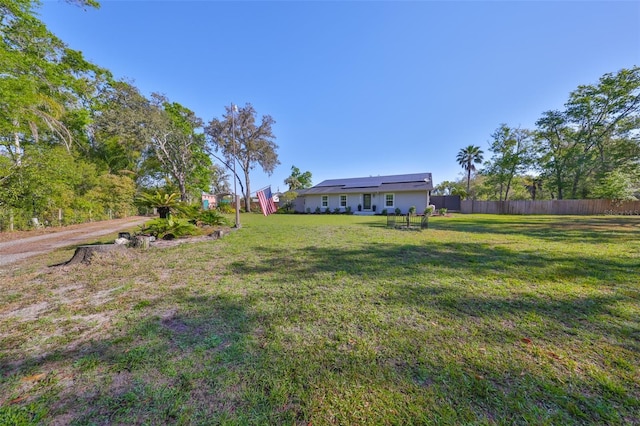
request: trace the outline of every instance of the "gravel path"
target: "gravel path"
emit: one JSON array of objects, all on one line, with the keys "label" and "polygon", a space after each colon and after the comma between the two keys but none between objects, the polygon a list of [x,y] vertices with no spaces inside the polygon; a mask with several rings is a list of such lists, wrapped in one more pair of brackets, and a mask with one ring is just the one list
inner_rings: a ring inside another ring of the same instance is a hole
[{"label": "gravel path", "polygon": [[40,254],[50,252],[55,249],[89,242],[91,239],[140,225],[149,220],[149,217],[135,217],[90,223],[67,228],[52,228],[45,233],[30,236],[30,233],[16,233],[13,239],[11,233],[3,235],[3,240],[0,244],[0,267]]}]

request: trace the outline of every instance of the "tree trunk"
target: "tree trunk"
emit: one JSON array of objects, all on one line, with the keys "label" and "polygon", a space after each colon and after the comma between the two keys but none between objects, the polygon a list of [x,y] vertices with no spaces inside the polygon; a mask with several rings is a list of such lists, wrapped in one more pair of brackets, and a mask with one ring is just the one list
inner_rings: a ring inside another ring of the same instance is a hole
[{"label": "tree trunk", "polygon": [[160,218],[163,219],[167,219],[170,212],[170,208],[168,207],[157,207],[157,210]]},{"label": "tree trunk", "polygon": [[251,208],[250,201],[251,201],[250,194],[250,177],[249,179],[248,167],[245,172],[246,191],[245,196],[245,211],[247,212],[251,212]]},{"label": "tree trunk", "polygon": [[126,249],[125,245],[117,244],[103,244],[99,245],[84,245],[77,247],[75,252],[72,258],[68,261],[61,265],[72,265],[76,264],[81,263],[89,264],[93,255],[99,252],[105,252],[117,250],[121,250]]}]

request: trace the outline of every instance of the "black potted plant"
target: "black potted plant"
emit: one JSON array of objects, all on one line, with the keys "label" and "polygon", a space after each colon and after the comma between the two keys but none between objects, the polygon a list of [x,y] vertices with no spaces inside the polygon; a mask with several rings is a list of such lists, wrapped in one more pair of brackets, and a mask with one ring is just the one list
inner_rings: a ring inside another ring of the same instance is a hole
[{"label": "black potted plant", "polygon": [[376,210],[376,205],[372,205],[372,209],[374,213]]},{"label": "black potted plant", "polygon": [[357,208],[359,212],[362,211],[362,205],[360,204],[358,204]]}]

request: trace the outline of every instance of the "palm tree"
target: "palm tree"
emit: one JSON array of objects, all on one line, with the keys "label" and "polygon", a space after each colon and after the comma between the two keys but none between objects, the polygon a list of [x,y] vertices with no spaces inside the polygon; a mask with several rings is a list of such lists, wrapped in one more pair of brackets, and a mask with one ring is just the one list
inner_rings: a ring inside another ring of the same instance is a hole
[{"label": "palm tree", "polygon": [[463,169],[467,171],[467,194],[469,194],[470,188],[470,179],[472,171],[476,170],[474,163],[477,164],[481,163],[483,159],[483,151],[477,146],[470,145],[467,147],[461,149],[457,155],[456,159],[459,165],[461,165]]}]

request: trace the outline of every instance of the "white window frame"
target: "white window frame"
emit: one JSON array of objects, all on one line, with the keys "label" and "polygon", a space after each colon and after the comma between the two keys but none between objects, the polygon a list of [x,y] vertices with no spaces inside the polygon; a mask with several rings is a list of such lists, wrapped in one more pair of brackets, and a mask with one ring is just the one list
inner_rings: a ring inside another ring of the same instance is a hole
[{"label": "white window frame", "polygon": [[[393,193],[386,193],[385,196],[385,208],[393,208],[395,205],[395,194]],[[391,198],[391,205],[388,204],[388,199],[389,195]]]},{"label": "white window frame", "polygon": [[321,207],[326,208],[328,207],[329,203],[328,196],[326,195],[322,195],[321,198]]},{"label": "white window frame", "polygon": [[339,199],[339,203],[341,208],[346,208],[348,204],[348,199],[346,194],[341,194]]}]

